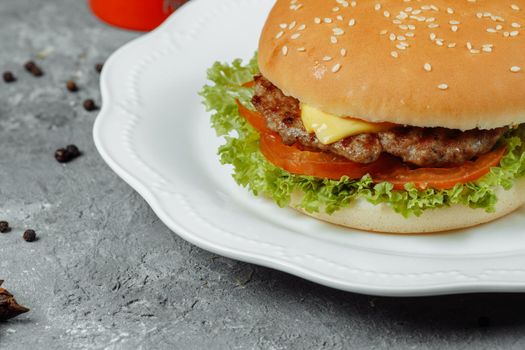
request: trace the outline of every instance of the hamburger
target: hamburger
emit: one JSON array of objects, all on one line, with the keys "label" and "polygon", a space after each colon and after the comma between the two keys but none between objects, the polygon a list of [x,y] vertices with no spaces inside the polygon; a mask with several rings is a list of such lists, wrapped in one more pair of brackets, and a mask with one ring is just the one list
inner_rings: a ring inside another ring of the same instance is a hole
[{"label": "hamburger", "polygon": [[217,63],[209,70],[209,78],[215,84],[205,86],[201,94],[209,111],[213,111],[212,125],[227,142],[218,150],[222,163],[233,165],[234,179],[257,195],[264,195],[275,200],[281,207],[290,206],[306,214],[331,223],[364,230],[394,233],[427,233],[468,227],[495,220],[514,211],[525,203],[525,32],[525,1],[502,2],[434,0],[430,3],[401,0],[359,1],[277,0],[262,31],[257,56],[244,66],[239,59],[230,65]]}]

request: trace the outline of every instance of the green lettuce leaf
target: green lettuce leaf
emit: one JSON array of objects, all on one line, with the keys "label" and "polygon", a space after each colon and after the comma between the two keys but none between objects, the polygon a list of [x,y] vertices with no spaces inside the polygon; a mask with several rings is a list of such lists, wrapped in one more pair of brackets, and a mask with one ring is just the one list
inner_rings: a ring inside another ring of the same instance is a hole
[{"label": "green lettuce leaf", "polygon": [[215,63],[208,71],[208,78],[214,84],[205,86],[200,94],[208,111],[212,112],[211,122],[218,135],[224,137],[226,143],[221,146],[218,153],[222,164],[232,164],[234,169],[233,177],[238,184],[250,189],[254,195],[263,195],[271,197],[281,208],[290,204],[292,193],[299,191],[304,194],[300,206],[309,212],[318,212],[323,210],[330,214],[345,207],[358,198],[363,198],[374,204],[385,203],[398,213],[406,217],[413,215],[419,216],[426,210],[460,204],[493,212],[497,201],[496,190],[501,187],[507,190],[512,187],[516,178],[525,176],[525,124],[515,128],[504,137],[501,142],[507,145],[508,153],[503,159],[499,167],[492,168],[489,174],[475,182],[457,185],[450,190],[419,190],[410,184],[406,185],[404,191],[396,191],[390,183],[374,184],[370,175],[358,180],[343,178],[338,181],[291,174],[270,164],[259,151],[259,134],[239,115],[235,101],[237,99],[247,106],[251,106],[252,89],[241,85],[250,81],[258,73],[257,60],[254,58],[244,66],[241,60],[236,60],[231,64]]}]

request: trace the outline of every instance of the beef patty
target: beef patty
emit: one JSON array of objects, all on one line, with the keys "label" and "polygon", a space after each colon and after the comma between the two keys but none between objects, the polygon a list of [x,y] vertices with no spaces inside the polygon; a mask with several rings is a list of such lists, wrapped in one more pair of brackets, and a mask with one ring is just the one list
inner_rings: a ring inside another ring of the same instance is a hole
[{"label": "beef patty", "polygon": [[262,76],[255,76],[255,92],[252,102],[255,107],[266,119],[268,128],[280,135],[284,143],[288,145],[299,143],[305,147],[337,154],[355,162],[366,164],[376,161],[383,152],[402,158],[406,162],[425,167],[431,166],[436,167],[451,164],[461,164],[475,157],[490,151],[508,128],[501,128],[490,130],[477,130],[463,131],[442,128],[398,127],[386,131],[373,134],[362,134],[349,137],[329,145],[322,144],[315,135],[307,132],[301,120],[300,102],[295,98],[287,96],[278,88]]}]

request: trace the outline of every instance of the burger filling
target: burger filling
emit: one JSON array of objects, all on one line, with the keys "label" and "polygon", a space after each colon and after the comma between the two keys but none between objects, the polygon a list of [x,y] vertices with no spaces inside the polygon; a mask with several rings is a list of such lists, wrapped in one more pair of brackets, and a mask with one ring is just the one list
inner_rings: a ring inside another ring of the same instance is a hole
[{"label": "burger filling", "polygon": [[258,111],[266,119],[267,127],[281,136],[283,143],[288,145],[299,144],[306,148],[328,152],[342,156],[354,162],[365,164],[374,163],[382,153],[387,153],[401,158],[404,162],[409,163],[422,167],[436,167],[461,164],[492,150],[498,141],[508,129],[504,128],[489,130],[474,130],[464,131],[442,128],[425,128],[382,124],[368,127],[361,125],[354,125],[355,130],[370,130],[336,140],[331,140],[319,137],[319,133],[312,132],[312,125],[306,125],[301,114],[301,104],[297,99],[287,96],[267,79],[260,75],[255,77],[255,91],[252,102]]}]

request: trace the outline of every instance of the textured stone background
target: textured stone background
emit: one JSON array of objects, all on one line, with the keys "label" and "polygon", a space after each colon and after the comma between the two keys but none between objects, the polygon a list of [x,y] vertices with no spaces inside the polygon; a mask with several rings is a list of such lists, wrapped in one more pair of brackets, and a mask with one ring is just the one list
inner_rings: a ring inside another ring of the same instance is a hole
[{"label": "textured stone background", "polygon": [[[17,296],[19,301],[32,309],[30,313],[0,325],[0,349],[170,349],[206,348],[317,349],[321,348],[416,349],[525,349],[525,297],[521,295],[471,295],[407,299],[381,298],[345,293],[313,284],[283,273],[216,256],[186,243],[165,227],[137,194],[108,169],[95,150],[91,136],[91,129],[96,113],[87,113],[80,107],[83,98],[92,97],[99,101],[98,78],[92,66],[138,34],[114,29],[101,24],[90,15],[84,0],[0,0],[0,71],[11,69],[20,80],[11,86],[0,82],[0,217],[9,220],[14,229],[10,234],[0,234],[0,277],[6,280],[5,286]],[[85,152],[84,156],[64,167],[53,160],[54,149],[74,142]],[[28,59],[36,57],[39,52],[48,54],[40,63],[47,74],[38,80],[26,74],[20,66]],[[41,240],[27,244],[20,238],[25,227],[36,229]],[[65,91],[64,82],[76,78],[82,90],[76,95]]]}]

